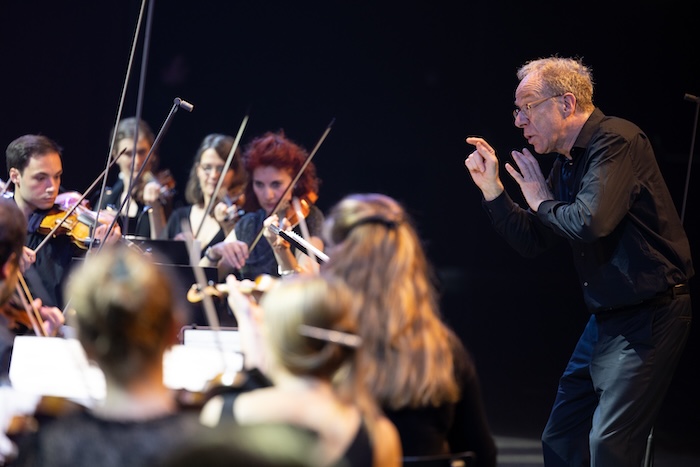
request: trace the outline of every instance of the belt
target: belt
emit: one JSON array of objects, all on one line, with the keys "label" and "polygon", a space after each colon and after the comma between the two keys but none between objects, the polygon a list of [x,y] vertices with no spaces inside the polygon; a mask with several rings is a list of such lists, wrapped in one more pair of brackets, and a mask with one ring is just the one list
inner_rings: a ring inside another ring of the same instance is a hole
[{"label": "belt", "polygon": [[681,283],[671,287],[665,291],[660,293],[655,296],[638,302],[633,304],[614,307],[601,308],[595,313],[602,313],[623,311],[652,305],[662,301],[675,299],[677,297],[683,295],[687,295],[691,292],[688,283]]},{"label": "belt", "polygon": [[671,296],[675,298],[677,296],[682,295],[686,295],[690,293],[690,289],[688,283],[681,283],[683,284],[678,284],[669,289],[670,290],[665,293],[672,295]]}]

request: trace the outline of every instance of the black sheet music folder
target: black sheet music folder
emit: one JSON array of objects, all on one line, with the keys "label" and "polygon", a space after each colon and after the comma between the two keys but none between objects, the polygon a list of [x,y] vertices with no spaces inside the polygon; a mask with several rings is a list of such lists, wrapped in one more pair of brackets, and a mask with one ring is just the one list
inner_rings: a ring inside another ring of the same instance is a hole
[{"label": "black sheet music folder", "polygon": [[[156,263],[160,269],[174,281],[173,289],[176,296],[174,302],[186,312],[184,325],[207,326],[211,325],[208,320],[204,308],[203,301],[193,303],[187,300],[187,293],[192,286],[197,283],[194,271],[191,266],[180,264],[170,264],[162,262],[165,258],[161,256],[155,255]],[[217,316],[221,326],[236,326],[237,323],[228,307],[226,300],[214,297],[212,297]],[[217,284],[218,280],[218,270],[214,267],[202,267],[207,283]],[[78,266],[78,263],[83,261],[83,258],[74,257],[72,267]]]},{"label": "black sheet music folder", "polygon": [[151,239],[140,237],[126,236],[125,238],[131,241],[134,245],[147,254],[152,253],[160,256],[167,260],[170,264],[185,265],[190,265],[189,255],[186,242],[181,240]]}]

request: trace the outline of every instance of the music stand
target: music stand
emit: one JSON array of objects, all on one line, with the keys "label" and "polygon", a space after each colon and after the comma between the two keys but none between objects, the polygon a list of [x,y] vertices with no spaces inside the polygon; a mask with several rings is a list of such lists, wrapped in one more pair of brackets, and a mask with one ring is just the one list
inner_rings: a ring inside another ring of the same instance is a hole
[{"label": "music stand", "polygon": [[186,242],[181,240],[159,239],[152,239],[141,237],[129,237],[128,239],[137,247],[146,254],[155,254],[162,258],[171,264],[184,265],[190,265],[190,260]]}]

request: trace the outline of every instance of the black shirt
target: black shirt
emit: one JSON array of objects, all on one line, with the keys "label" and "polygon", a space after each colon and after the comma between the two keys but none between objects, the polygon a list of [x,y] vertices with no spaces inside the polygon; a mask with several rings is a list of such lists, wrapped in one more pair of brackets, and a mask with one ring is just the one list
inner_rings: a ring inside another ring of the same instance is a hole
[{"label": "black shirt", "polygon": [[[261,235],[259,240],[250,253],[245,265],[240,272],[241,277],[252,280],[263,274],[279,277],[277,261],[269,242]],[[262,208],[256,211],[246,213],[236,224],[234,228],[237,239],[244,242],[250,246],[260,234],[265,220],[268,216]],[[324,215],[316,205],[311,205],[309,214],[305,219],[310,236],[320,236],[324,219]],[[299,225],[293,229],[298,234],[302,233]],[[292,253],[296,251],[292,245]]]},{"label": "black shirt", "polygon": [[571,152],[572,159],[570,180],[566,184],[562,178],[563,157],[555,161],[547,181],[556,199],[542,202],[536,213],[521,208],[505,193],[484,205],[496,229],[517,251],[526,256],[535,256],[550,246],[558,239],[566,239],[571,246],[586,305],[591,312],[631,305],[663,293],[676,284],[687,282],[694,274],[688,239],[647,137],[635,124],[620,118],[606,116],[596,108],[578,135]]}]

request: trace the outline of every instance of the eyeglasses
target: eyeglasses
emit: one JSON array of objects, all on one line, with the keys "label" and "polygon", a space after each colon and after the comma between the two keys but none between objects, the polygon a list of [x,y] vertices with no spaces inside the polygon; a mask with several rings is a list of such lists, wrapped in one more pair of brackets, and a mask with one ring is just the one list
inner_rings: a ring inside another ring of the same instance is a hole
[{"label": "eyeglasses", "polygon": [[[148,154],[149,150],[150,149],[144,148],[138,148],[136,152],[137,155],[142,158],[146,156]],[[128,157],[132,157],[133,153],[133,149],[129,149],[125,151],[124,152],[123,156]]]},{"label": "eyeglasses", "polygon": [[214,170],[215,172],[220,174],[223,172],[224,166],[222,165],[216,165],[200,164],[199,167],[205,174],[211,174]]},{"label": "eyeglasses", "polygon": [[547,101],[547,100],[561,96],[561,94],[547,97],[528,103],[521,107],[516,107],[513,111],[513,116],[516,120],[521,111],[529,120],[531,114],[531,110],[537,106]]}]

